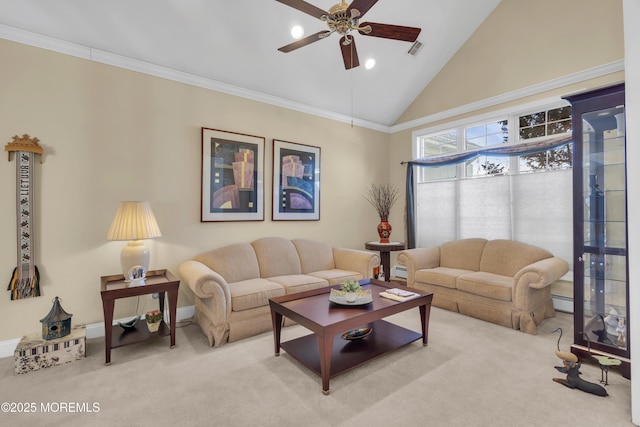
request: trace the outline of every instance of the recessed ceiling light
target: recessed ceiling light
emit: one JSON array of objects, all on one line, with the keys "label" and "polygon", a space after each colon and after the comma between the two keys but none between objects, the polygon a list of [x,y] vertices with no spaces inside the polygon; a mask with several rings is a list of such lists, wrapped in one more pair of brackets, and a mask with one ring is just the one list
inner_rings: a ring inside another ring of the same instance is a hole
[{"label": "recessed ceiling light", "polygon": [[292,37],[297,40],[301,38],[304,34],[304,29],[303,27],[299,25],[296,25],[292,27],[291,32]]},{"label": "recessed ceiling light", "polygon": [[375,67],[376,62],[375,59],[371,58],[370,58],[366,60],[365,64],[365,68],[367,69],[371,69],[374,67]]}]

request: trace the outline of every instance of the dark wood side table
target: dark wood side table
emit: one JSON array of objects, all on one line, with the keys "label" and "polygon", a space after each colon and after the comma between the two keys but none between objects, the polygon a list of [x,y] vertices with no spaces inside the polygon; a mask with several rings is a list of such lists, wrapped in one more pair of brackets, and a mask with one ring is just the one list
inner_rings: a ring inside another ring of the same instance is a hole
[{"label": "dark wood side table", "polygon": [[[175,333],[178,290],[180,281],[167,269],[150,271],[147,273],[146,284],[141,286],[129,287],[122,274],[101,277],[101,294],[103,306],[105,329],[105,364],[109,365],[111,361],[111,349],[141,342],[146,340],[170,335],[171,339],[170,348],[175,347]],[[159,310],[164,313],[165,291],[168,295],[168,303],[170,322],[168,327],[163,319],[157,332],[150,333],[143,317],[134,330],[124,330],[120,333],[113,333],[113,316],[115,300],[130,297],[157,293],[159,301]]]},{"label": "dark wood side table", "polygon": [[397,242],[384,243],[374,242],[367,242],[364,247],[368,250],[374,250],[380,252],[381,262],[384,271],[385,277],[385,281],[389,283],[391,275],[390,268],[390,251],[399,251],[405,249],[405,243]]}]

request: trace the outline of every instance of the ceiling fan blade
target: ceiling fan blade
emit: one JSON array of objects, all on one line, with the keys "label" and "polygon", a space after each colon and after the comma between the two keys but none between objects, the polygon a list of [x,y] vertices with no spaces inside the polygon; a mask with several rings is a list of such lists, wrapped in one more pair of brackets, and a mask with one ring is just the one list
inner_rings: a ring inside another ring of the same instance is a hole
[{"label": "ceiling fan blade", "polygon": [[359,61],[356,47],[354,38],[350,36],[351,43],[345,45],[344,43],[346,39],[345,36],[340,38],[340,46],[342,53],[345,69],[350,70],[348,69],[354,68],[359,66]]},{"label": "ceiling fan blade", "polygon": [[421,28],[402,26],[377,23],[367,22],[359,24],[361,28],[369,26],[371,30],[369,33],[359,30],[360,34],[371,36],[391,39],[412,42],[416,40],[421,31]]},{"label": "ceiling fan blade", "polygon": [[300,11],[308,14],[319,19],[324,15],[328,14],[327,12],[317,7],[302,0],[275,0]]},{"label": "ceiling fan blade", "polygon": [[360,13],[359,18],[365,15],[372,6],[376,4],[378,0],[353,0],[353,1],[346,10],[347,16],[351,16],[351,10],[354,9],[358,10]]},{"label": "ceiling fan blade", "polygon": [[287,53],[322,39],[327,37],[332,32],[328,30],[324,30],[296,41],[290,44],[280,47],[278,50],[282,52]]}]

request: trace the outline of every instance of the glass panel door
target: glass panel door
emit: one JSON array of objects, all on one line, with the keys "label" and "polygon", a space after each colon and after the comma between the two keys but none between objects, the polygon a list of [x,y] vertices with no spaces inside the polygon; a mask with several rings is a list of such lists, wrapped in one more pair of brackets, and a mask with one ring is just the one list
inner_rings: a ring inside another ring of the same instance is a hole
[{"label": "glass panel door", "polygon": [[625,176],[624,106],[613,106],[608,108],[585,112],[582,116],[582,164],[583,246],[583,332],[589,345],[606,346],[621,350],[627,350],[627,258]]}]

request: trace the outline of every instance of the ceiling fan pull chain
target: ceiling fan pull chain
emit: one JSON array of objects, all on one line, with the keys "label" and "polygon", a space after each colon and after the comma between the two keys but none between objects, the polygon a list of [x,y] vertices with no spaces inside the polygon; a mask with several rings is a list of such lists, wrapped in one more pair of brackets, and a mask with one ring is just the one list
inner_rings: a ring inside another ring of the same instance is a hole
[{"label": "ceiling fan pull chain", "polygon": [[[353,128],[353,121],[354,99],[353,92],[354,94],[353,85],[353,72],[351,72],[350,75],[350,89],[351,95],[350,93],[351,99],[351,128]],[[353,43],[350,50],[351,54],[351,64],[353,64],[353,45],[354,47]]]}]

